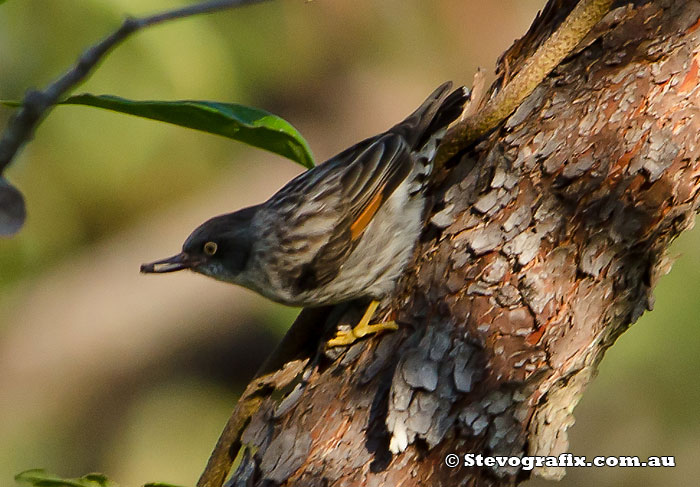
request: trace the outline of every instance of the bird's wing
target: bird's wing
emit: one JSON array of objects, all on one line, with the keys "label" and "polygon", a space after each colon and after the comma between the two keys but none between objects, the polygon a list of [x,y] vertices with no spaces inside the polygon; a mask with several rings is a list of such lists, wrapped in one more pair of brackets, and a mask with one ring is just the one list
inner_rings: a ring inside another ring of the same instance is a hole
[{"label": "bird's wing", "polygon": [[314,170],[305,178],[301,177],[291,183],[292,188],[284,188],[283,192],[293,192],[297,196],[289,200],[297,200],[293,212],[297,225],[290,220],[285,237],[280,242],[304,242],[312,247],[305,250],[313,252],[313,256],[309,261],[308,254],[295,279],[295,287],[301,291],[324,285],[337,276],[341,266],[357,244],[362,234],[382,205],[410,173],[412,165],[410,149],[403,137],[397,134],[387,133],[364,141],[344,151]]}]

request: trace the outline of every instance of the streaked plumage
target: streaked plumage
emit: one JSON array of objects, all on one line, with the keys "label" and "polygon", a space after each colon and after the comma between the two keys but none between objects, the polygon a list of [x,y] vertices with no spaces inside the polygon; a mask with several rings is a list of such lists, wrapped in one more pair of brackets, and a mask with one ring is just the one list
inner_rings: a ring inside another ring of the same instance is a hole
[{"label": "streaked plumage", "polygon": [[[379,299],[391,293],[399,276],[411,257],[422,228],[425,200],[423,189],[429,177],[436,148],[447,126],[461,114],[467,95],[465,87],[448,94],[452,83],[445,83],[438,88],[413,114],[386,132],[365,140],[295,178],[264,203],[229,214],[214,217],[197,228],[184,243],[182,254],[142,267],[143,272],[166,272],[188,268],[217,279],[245,286],[275,301],[294,306],[321,306],[361,298]],[[213,255],[208,255],[204,248],[207,242],[214,242],[209,251],[214,250]]]}]

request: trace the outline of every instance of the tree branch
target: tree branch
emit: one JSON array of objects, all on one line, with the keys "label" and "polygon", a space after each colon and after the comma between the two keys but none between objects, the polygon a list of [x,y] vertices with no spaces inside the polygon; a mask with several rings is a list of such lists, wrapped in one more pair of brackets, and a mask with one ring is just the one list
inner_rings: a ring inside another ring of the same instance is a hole
[{"label": "tree branch", "polygon": [[[444,184],[432,188],[431,227],[418,244],[416,261],[405,273],[390,307],[401,327],[397,332],[359,342],[313,373],[302,395],[280,415],[276,401],[264,401],[242,436],[251,451],[229,482],[235,486],[408,485],[495,487],[518,485],[532,474],[560,479],[564,468],[546,464],[529,471],[512,466],[447,468],[446,454],[465,451],[485,455],[553,457],[568,451],[567,431],[573,423],[573,408],[594,376],[606,349],[653,303],[653,288],[669,267],[664,255],[671,240],[692,223],[700,202],[697,110],[700,103],[698,64],[700,0],[681,2],[637,0],[623,3],[590,33],[599,41],[577,45],[554,76],[545,76],[541,86],[497,132],[477,145],[471,144],[452,168],[438,168]],[[574,0],[550,0],[528,34],[502,58],[511,66],[524,66],[570,11]]]},{"label": "tree branch", "polygon": [[435,162],[437,168],[475,141],[492,130],[514,111],[521,103],[584,38],[609,10],[613,0],[581,0],[561,25],[536,51],[525,63],[517,75],[493,98],[489,101],[483,109],[451,128],[446,135],[439,149]]},{"label": "tree branch", "polygon": [[241,446],[241,437],[244,430],[265,399],[286,386],[297,377],[311,360],[318,345],[320,336],[318,332],[319,324],[326,320],[330,311],[329,307],[303,309],[286,334],[282,341],[262,365],[239,399],[212,452],[206,466],[197,483],[197,487],[221,487],[228,475]]},{"label": "tree branch", "polygon": [[0,175],[13,159],[19,150],[31,137],[36,127],[53,105],[57,103],[60,97],[79,84],[89,76],[99,62],[114,48],[134,33],[147,27],[169,21],[233,8],[269,0],[214,0],[158,13],[150,16],[138,18],[127,18],[117,30],[85,51],[78,59],[73,67],[42,91],[30,90],[26,93],[21,108],[17,110],[6,127],[0,140]]},{"label": "tree branch", "polygon": [[287,386],[303,371],[309,360],[295,360],[285,363],[283,367],[276,371],[262,376],[258,376],[248,384],[244,392],[238,401],[234,410],[225,426],[202,474],[197,484],[198,487],[220,487],[228,475],[234,460],[241,446],[241,434],[254,414],[258,411],[264,400],[274,392]]},{"label": "tree branch", "polygon": [[[471,107],[471,113],[447,135],[438,155],[438,164],[443,163],[470,143],[494,128],[517,108],[520,104],[535,88],[579,43],[608,10],[613,0],[582,0],[554,33],[527,61],[516,77],[479,112],[476,106]],[[299,343],[292,346],[283,342],[268,362],[275,362],[275,367],[263,367],[268,375],[257,374],[256,378],[249,384],[238,403],[220,437],[205,469],[198,482],[198,487],[220,487],[226,476],[241,445],[241,435],[251,418],[259,409],[266,397],[294,378],[284,374],[284,382],[274,378],[283,371],[284,357],[292,357],[299,348]],[[295,333],[295,329],[303,322],[310,323],[313,319],[299,317],[285,340],[291,335],[303,335],[308,337],[309,333]]]}]

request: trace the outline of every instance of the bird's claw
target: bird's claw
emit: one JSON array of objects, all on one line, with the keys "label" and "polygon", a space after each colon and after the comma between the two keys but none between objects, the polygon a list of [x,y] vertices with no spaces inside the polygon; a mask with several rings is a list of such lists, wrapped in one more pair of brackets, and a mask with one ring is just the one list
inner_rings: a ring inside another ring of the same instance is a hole
[{"label": "bird's claw", "polygon": [[328,340],[327,345],[329,348],[341,346],[347,346],[352,344],[359,339],[365,336],[378,333],[384,331],[394,331],[398,329],[398,325],[393,321],[374,324],[364,324],[362,322],[353,328],[348,330],[339,330],[334,338]]}]

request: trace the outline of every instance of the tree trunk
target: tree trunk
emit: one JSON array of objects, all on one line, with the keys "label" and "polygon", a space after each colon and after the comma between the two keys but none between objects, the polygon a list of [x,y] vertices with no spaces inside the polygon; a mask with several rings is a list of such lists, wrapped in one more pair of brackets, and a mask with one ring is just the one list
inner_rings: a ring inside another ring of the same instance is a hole
[{"label": "tree trunk", "polygon": [[[700,59],[700,1],[621,1],[562,64],[533,92],[501,128],[451,161],[436,177],[443,182],[432,191],[433,204],[413,268],[402,279],[395,299],[384,310],[395,314],[401,330],[364,340],[323,360],[285,400],[267,399],[246,430],[242,441],[252,448],[233,477],[233,485],[356,486],[365,485],[486,486],[515,485],[532,473],[513,467],[446,467],[447,453],[497,455],[557,455],[568,450],[567,429],[575,422],[571,413],[607,349],[653,302],[652,291],[658,279],[671,268],[664,254],[672,239],[692,224],[698,203],[700,165],[698,80]],[[501,77],[490,90],[492,95],[567,15],[575,1],[551,0],[528,33],[500,59]],[[558,479],[565,473],[561,467],[535,467],[534,474]],[[357,319],[360,310],[350,310],[341,320]],[[331,315],[331,329],[339,321]]]}]

